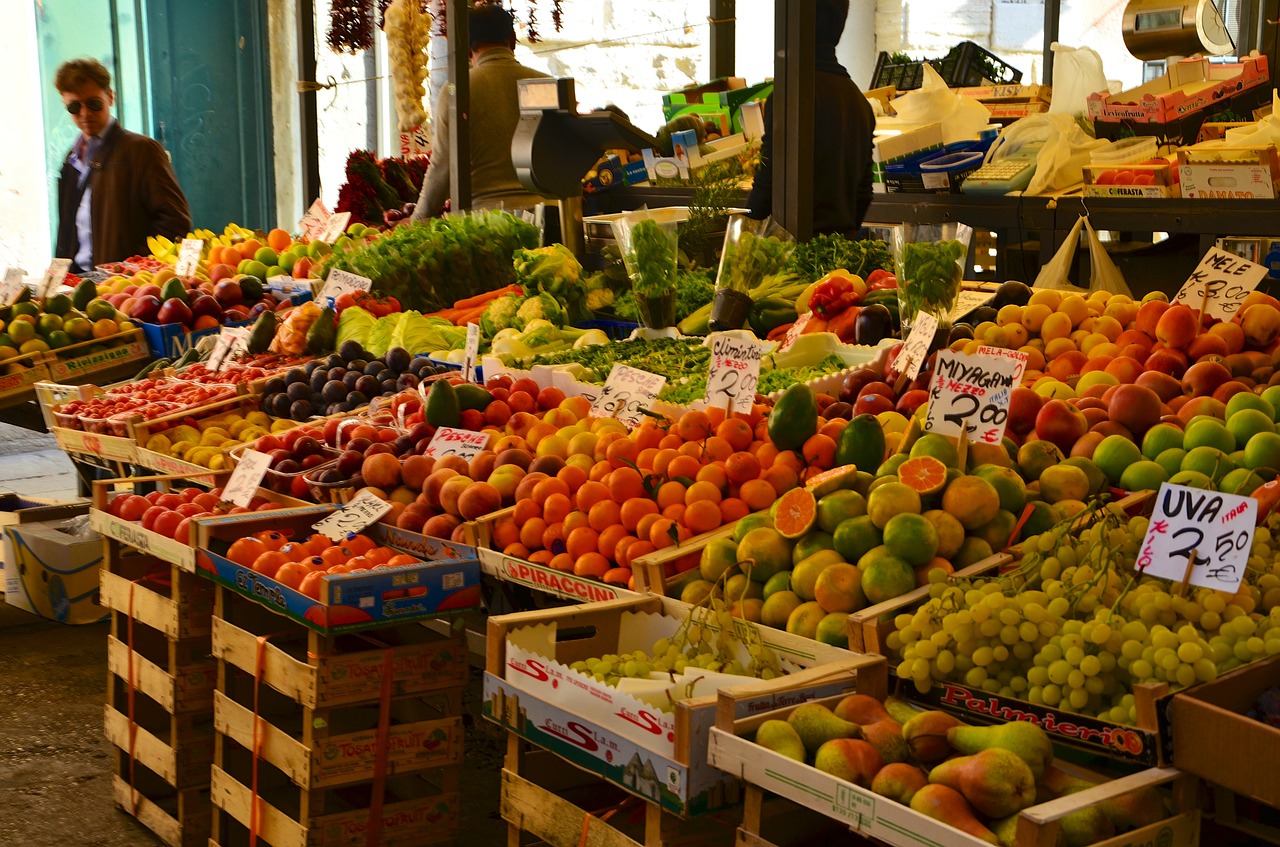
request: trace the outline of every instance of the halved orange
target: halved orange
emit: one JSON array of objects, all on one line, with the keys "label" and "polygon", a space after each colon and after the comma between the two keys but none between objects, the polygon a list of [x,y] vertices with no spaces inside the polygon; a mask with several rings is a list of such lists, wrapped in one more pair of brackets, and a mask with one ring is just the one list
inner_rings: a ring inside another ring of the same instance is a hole
[{"label": "halved orange", "polygon": [[816,521],[817,509],[816,499],[810,490],[802,488],[793,488],[777,499],[771,509],[775,529],[786,539],[797,539],[809,531]]},{"label": "halved orange", "polygon": [[947,467],[943,462],[930,456],[918,456],[909,459],[900,465],[897,473],[900,481],[923,495],[932,495],[942,491],[947,481]]}]

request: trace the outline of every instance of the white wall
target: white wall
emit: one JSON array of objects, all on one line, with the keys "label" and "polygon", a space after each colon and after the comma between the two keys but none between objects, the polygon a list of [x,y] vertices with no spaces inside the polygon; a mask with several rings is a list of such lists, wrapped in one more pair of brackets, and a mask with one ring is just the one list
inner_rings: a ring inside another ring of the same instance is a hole
[{"label": "white wall", "polygon": [[39,79],[34,2],[0,2],[0,32],[6,33],[5,58],[7,94],[5,104],[5,119],[0,122],[0,274],[4,268],[18,266],[30,273],[42,272],[48,265],[52,251],[48,223],[50,216],[43,149],[44,143],[43,121],[39,93],[48,82]]}]

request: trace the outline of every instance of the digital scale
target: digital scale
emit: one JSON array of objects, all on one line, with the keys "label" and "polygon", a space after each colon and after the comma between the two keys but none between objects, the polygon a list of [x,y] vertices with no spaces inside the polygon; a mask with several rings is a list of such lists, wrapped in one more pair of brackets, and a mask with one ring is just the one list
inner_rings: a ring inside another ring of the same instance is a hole
[{"label": "digital scale", "polygon": [[1198,54],[1213,55],[1225,55],[1235,53],[1236,49],[1233,39],[1214,0],[1130,0],[1122,16],[1122,32],[1125,45],[1135,58],[1146,61],[1153,61]]}]

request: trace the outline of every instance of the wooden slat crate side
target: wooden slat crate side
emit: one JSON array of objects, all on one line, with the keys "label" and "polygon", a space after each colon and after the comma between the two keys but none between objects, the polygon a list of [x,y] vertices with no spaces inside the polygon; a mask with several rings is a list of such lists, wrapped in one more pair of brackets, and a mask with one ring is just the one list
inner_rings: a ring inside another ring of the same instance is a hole
[{"label": "wooden slat crate side", "polygon": [[212,809],[206,789],[192,789],[184,792],[178,800],[179,813],[175,816],[151,799],[135,792],[124,778],[116,774],[113,778],[113,800],[120,808],[150,830],[170,847],[207,847],[211,831]]},{"label": "wooden slat crate side", "polygon": [[104,709],[104,734],[111,743],[127,754],[132,750],[134,758],[177,789],[205,785],[209,768],[213,761],[213,736],[211,731],[194,732],[191,736],[182,738],[175,747],[141,726],[137,726],[131,746],[128,716],[107,704]]},{"label": "wooden slat crate side", "polygon": [[130,678],[129,662],[132,655],[133,667],[132,678],[137,690],[152,698],[167,711],[174,714],[212,710],[217,664],[212,660],[181,666],[172,673],[136,652],[131,652],[125,642],[108,635],[107,669],[127,683]]}]

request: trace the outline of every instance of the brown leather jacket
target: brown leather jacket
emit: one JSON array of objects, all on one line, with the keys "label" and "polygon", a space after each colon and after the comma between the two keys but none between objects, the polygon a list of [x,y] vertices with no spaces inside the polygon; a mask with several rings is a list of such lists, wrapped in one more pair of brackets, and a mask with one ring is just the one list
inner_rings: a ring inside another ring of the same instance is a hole
[{"label": "brown leather jacket", "polygon": [[[162,146],[151,138],[125,130],[116,121],[109,129],[90,173],[92,249],[94,263],[119,261],[134,255],[148,255],[146,236],[161,235],[175,239],[185,236],[191,230],[191,218],[188,204]],[[75,216],[81,195],[78,189],[79,172],[69,163],[69,153],[61,171],[58,188],[59,223],[55,256],[74,259],[77,251]]]}]

